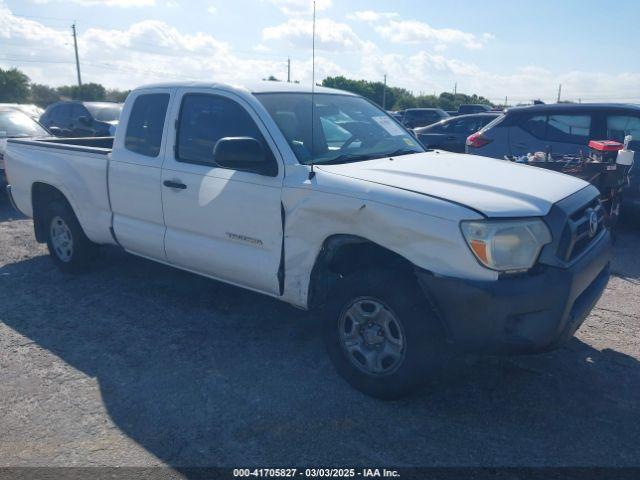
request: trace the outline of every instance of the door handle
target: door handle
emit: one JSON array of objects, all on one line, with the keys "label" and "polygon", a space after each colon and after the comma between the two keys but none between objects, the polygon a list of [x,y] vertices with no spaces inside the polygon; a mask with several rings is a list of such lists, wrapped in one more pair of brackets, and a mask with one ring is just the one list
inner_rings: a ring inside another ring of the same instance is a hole
[{"label": "door handle", "polygon": [[184,184],[179,182],[180,181],[175,181],[165,180],[162,184],[166,187],[183,190],[187,188],[188,187]]}]

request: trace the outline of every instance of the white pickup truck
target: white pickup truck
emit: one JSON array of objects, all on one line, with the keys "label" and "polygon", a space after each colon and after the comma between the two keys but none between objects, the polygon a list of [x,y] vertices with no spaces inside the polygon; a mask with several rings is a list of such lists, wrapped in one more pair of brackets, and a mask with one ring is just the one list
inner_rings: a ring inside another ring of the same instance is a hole
[{"label": "white pickup truck", "polygon": [[312,91],[296,85],[268,82],[248,88],[208,83],[170,83],[139,87],[128,96],[115,138],[9,140],[6,155],[9,194],[15,207],[34,220],[36,239],[47,243],[54,263],[66,272],[81,272],[90,265],[98,245],[113,244],[137,255],[278,298],[303,309],[321,308],[325,344],[336,369],[355,387],[375,397],[392,398],[409,393],[429,378],[451,349],[491,353],[531,353],[553,348],[572,337],[604,290],[609,277],[610,233],[604,225],[596,188],[570,176],[483,157],[424,150],[404,127],[366,99],[346,92],[321,88]]}]

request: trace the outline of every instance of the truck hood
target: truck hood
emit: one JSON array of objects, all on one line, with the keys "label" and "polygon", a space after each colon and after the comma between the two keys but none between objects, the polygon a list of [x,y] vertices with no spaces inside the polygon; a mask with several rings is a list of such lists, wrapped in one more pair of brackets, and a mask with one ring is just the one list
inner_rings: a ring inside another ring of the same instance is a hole
[{"label": "truck hood", "polygon": [[436,151],[408,155],[335,165],[316,165],[317,170],[410,191],[442,199],[466,206],[490,217],[512,217],[545,216],[553,204],[589,185],[585,181],[563,174],[535,167],[479,156]]}]

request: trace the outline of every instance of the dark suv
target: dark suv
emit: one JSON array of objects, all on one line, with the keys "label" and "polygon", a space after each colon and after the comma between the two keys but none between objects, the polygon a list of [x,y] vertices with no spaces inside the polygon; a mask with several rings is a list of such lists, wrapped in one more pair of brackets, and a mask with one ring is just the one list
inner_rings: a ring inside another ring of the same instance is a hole
[{"label": "dark suv", "polygon": [[589,140],[614,140],[621,143],[626,135],[632,135],[633,139],[629,148],[635,151],[635,165],[632,171],[631,185],[626,195],[626,203],[640,206],[640,105],[624,104],[550,104],[510,108],[501,116],[467,139],[466,146],[466,153],[503,159],[506,155],[519,156],[538,151],[550,151],[556,154],[577,154],[581,151],[587,155]]},{"label": "dark suv", "polygon": [[39,120],[47,128],[55,127],[58,135],[68,137],[90,137],[113,136],[118,123],[120,113],[122,109],[122,104],[107,102],[96,102],[62,101],[50,105]]},{"label": "dark suv", "polygon": [[435,123],[445,118],[451,116],[443,110],[438,108],[411,108],[404,111],[401,122],[408,128],[412,129],[427,126]]}]

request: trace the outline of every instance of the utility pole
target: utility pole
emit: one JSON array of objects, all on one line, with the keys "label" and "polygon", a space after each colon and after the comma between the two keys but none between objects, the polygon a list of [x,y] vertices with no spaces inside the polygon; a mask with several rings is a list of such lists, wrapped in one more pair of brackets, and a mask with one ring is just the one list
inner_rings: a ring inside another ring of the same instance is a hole
[{"label": "utility pole", "polygon": [[382,106],[383,110],[386,110],[386,90],[387,80],[387,76],[388,75],[384,74],[383,94],[382,101]]},{"label": "utility pole", "polygon": [[79,59],[78,53],[77,38],[75,21],[74,23],[71,27],[73,36],[75,53],[76,64],[77,74],[78,85],[82,87],[82,82],[81,77]]},{"label": "utility pole", "polygon": [[290,58],[288,58],[287,63],[287,82],[290,83],[291,83],[291,62]]},{"label": "utility pole", "polygon": [[457,81],[454,86],[454,98],[456,94],[457,96]]},{"label": "utility pole", "polygon": [[560,103],[561,99],[561,90],[562,86],[563,85],[559,84],[557,100],[557,103]]}]

